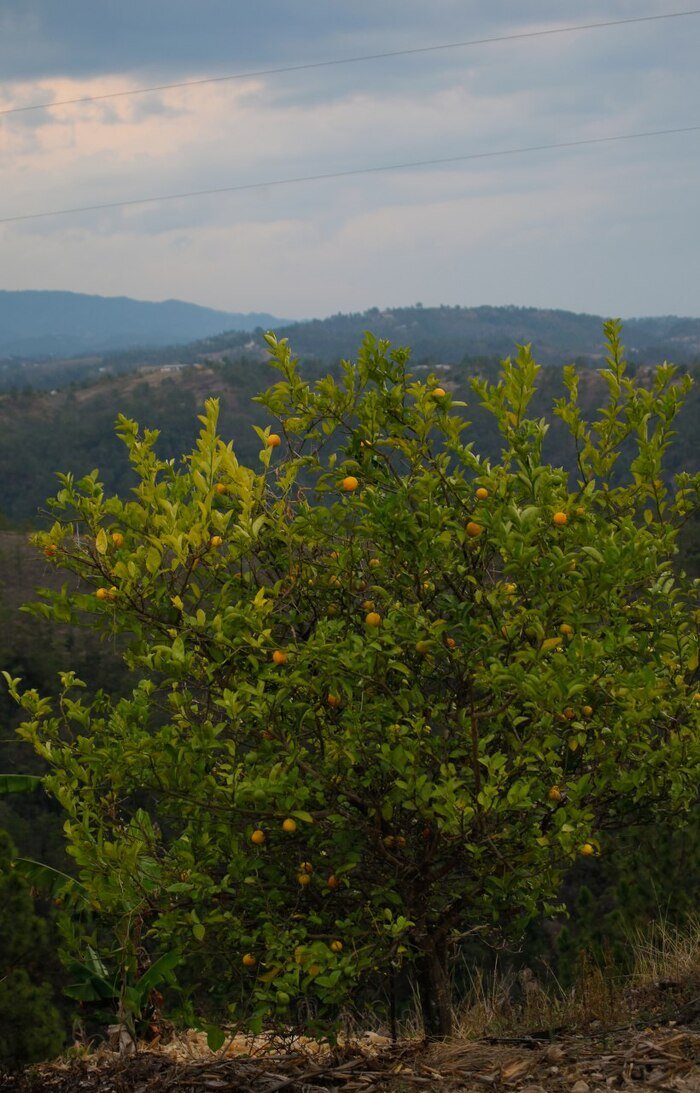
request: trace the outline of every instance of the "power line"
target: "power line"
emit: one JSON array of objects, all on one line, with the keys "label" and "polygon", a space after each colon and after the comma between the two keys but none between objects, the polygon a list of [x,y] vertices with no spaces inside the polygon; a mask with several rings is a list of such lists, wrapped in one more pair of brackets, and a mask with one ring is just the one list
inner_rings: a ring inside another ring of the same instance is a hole
[{"label": "power line", "polygon": [[430,46],[300,64],[156,85],[141,88],[1,109],[0,116],[138,95],[159,91],[268,76],[385,59],[498,43],[590,30],[700,15],[700,8],[684,11],[584,24],[441,44]]},{"label": "power line", "polygon": [[239,184],[229,186],[125,200],[5,217],[0,217],[0,224],[17,222],[103,210],[244,191],[393,171],[449,164],[550,150],[570,148],[668,135],[700,131],[700,125],[640,132],[513,148],[489,152],[471,153],[464,155],[358,168],[354,169]]}]

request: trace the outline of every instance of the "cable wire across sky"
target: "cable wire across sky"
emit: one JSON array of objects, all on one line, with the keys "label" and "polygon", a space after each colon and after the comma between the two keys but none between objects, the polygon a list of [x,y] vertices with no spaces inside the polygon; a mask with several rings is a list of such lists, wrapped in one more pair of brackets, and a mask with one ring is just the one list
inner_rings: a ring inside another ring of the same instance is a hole
[{"label": "cable wire across sky", "polygon": [[265,76],[283,74],[399,57],[403,57],[484,45],[536,38],[584,31],[660,21],[700,15],[700,8],[682,11],[573,25],[441,44],[291,65],[161,84],[93,95],[0,109],[0,116],[15,114],[140,95],[154,92],[250,79]]},{"label": "cable wire across sky", "polygon": [[683,134],[700,131],[700,125],[695,125],[543,144],[492,151],[468,153],[463,155],[365,167],[345,170],[237,184],[213,188],[86,205],[54,210],[0,217],[0,224],[13,223],[104,210],[131,207],[208,196],[239,192],[394,171],[414,169],[537,152],[571,148],[670,135]]}]

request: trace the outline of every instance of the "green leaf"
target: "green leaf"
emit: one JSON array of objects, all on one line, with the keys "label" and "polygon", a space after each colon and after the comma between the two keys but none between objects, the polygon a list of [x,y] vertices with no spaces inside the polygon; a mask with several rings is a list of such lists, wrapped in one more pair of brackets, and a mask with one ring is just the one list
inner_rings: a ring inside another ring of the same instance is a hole
[{"label": "green leaf", "polygon": [[145,565],[149,574],[155,574],[159,569],[161,562],[161,554],[155,547],[151,546],[147,552]]},{"label": "green leaf", "polygon": [[83,896],[87,895],[86,889],[79,881],[65,873],[47,865],[25,858],[16,858],[13,863],[14,870],[35,887],[46,890],[54,896],[63,891],[70,891]]},{"label": "green leaf", "polygon": [[220,1028],[216,1026],[206,1026],[207,1044],[211,1052],[217,1052],[223,1045],[227,1038],[226,1033]]},{"label": "green leaf", "polygon": [[0,777],[0,795],[27,792],[35,789],[43,784],[43,778],[38,776],[34,776],[23,774],[2,774]]},{"label": "green leaf", "polygon": [[79,1001],[88,1002],[104,1001],[118,997],[115,989],[108,984],[96,979],[89,979],[84,982],[69,984],[63,988],[63,993],[68,997]]},{"label": "green leaf", "polygon": [[595,560],[598,564],[603,565],[604,563],[604,559],[601,553],[597,549],[593,547],[588,545],[584,545],[581,549],[583,553],[587,554]]},{"label": "green leaf", "polygon": [[171,951],[164,954],[153,963],[147,971],[143,974],[139,980],[139,988],[148,992],[162,982],[168,982],[172,980],[171,974],[174,968],[180,963],[181,959],[179,952],[175,951]]}]

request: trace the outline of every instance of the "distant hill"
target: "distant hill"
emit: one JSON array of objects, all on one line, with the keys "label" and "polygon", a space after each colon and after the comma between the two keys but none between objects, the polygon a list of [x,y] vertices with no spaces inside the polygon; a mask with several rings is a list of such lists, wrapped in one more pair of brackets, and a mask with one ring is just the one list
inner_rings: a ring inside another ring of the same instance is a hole
[{"label": "distant hill", "polygon": [[[484,357],[499,359],[513,353],[518,344],[531,343],[535,357],[543,364],[560,364],[582,359],[597,365],[604,355],[603,317],[558,310],[515,307],[469,307],[449,306],[429,307],[417,306],[387,309],[373,308],[361,313],[341,313],[325,318],[271,326],[279,337],[288,337],[295,354],[305,360],[329,364],[344,358],[353,358],[366,330],[395,344],[410,346],[414,362],[454,365]],[[630,361],[641,364],[657,363],[664,359],[683,365],[700,362],[700,319],[669,316],[626,319],[622,333]],[[177,360],[185,363],[242,356],[255,359],[265,356],[264,343],[260,330],[251,335],[233,331],[211,336],[178,349]],[[114,355],[104,363],[111,372],[125,371],[126,358]],[[143,364],[164,362],[162,350],[149,361],[142,357]]]},{"label": "distant hill", "polygon": [[240,313],[219,311],[176,300],[157,302],[138,301],[127,297],[108,297],[56,291],[0,291],[0,358],[26,358],[67,357],[140,347],[174,346],[228,331],[251,331],[258,327],[266,328],[290,322],[265,313]]},{"label": "distant hill", "polygon": [[[516,307],[464,307],[454,306],[424,307],[418,306],[382,310],[374,308],[362,313],[334,315],[326,319],[300,322],[291,330],[277,330],[278,334],[289,335],[295,353],[324,360],[353,356],[365,330],[370,330],[375,336],[389,339],[395,344],[410,345],[414,360],[428,359],[449,364],[459,363],[467,357],[502,356],[512,353],[516,344],[532,343],[535,356],[542,363],[562,363],[582,356],[594,360],[604,355],[603,317],[557,310]],[[629,356],[648,362],[658,359],[660,351],[678,363],[687,363],[700,357],[700,319],[667,316],[626,319],[624,325],[624,338]],[[224,338],[213,338],[210,344],[223,348]]]},{"label": "distant hill", "polygon": [[[414,364],[449,365],[499,359],[513,353],[517,344],[531,343],[537,360],[549,366],[578,361],[597,367],[604,356],[603,317],[557,310],[513,307],[426,307],[419,306],[367,311],[293,323],[266,315],[237,316],[193,307],[193,311],[227,317],[228,328],[182,344],[176,327],[169,326],[167,343],[136,347],[38,359],[0,358],[0,391],[61,389],[70,384],[92,382],[103,374],[117,375],[145,368],[232,359],[260,363],[266,356],[263,331],[269,329],[289,338],[294,353],[307,363],[327,367],[341,359],[354,357],[365,331],[411,348]],[[630,362],[637,365],[654,364],[666,359],[683,366],[700,364],[700,319],[669,316],[627,319],[622,333]],[[192,307],[174,302],[167,304],[142,304],[145,308]],[[233,319],[257,324],[257,328],[233,329]],[[2,298],[11,294],[0,294],[0,346],[3,338]]]}]

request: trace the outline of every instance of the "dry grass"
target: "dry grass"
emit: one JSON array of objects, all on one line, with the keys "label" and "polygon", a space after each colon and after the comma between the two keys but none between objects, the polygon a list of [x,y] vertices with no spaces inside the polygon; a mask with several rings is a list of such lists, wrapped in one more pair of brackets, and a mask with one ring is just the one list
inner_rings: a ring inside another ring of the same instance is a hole
[{"label": "dry grass", "polygon": [[599,965],[592,961],[583,964],[580,977],[573,987],[564,989],[550,971],[540,982],[527,967],[520,972],[471,973],[467,994],[455,1011],[455,1025],[458,1037],[471,1040],[487,1037],[530,1034],[551,1034],[560,1029],[580,1029],[595,1026],[606,1028],[625,1024],[641,994],[648,998],[662,991],[700,980],[700,915],[677,928],[661,920],[630,939],[632,954],[632,972],[623,975],[612,961]]},{"label": "dry grass", "polygon": [[628,1007],[625,991],[626,982],[612,969],[591,964],[583,969],[582,975],[574,987],[565,990],[550,973],[543,984],[526,969],[518,974],[492,975],[474,974],[468,994],[455,1014],[458,1036],[465,1039],[534,1034],[545,1036],[564,1028],[570,1029],[588,1026],[595,1022],[605,1025],[618,1024]]},{"label": "dry grass", "polygon": [[632,979],[635,986],[647,987],[659,983],[681,982],[700,975],[700,916],[694,916],[680,928],[661,921],[644,933],[640,932],[633,939],[635,961]]}]

